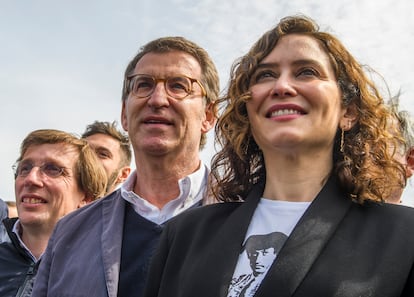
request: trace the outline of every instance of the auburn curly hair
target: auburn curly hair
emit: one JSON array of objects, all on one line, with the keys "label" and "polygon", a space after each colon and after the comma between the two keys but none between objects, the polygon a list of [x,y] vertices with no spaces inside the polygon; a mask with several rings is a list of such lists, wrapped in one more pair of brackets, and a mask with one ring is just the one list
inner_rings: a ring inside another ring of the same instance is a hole
[{"label": "auburn curly hair", "polygon": [[401,135],[390,133],[386,129],[392,116],[375,84],[367,76],[372,70],[360,65],[337,38],[329,33],[320,31],[315,21],[305,16],[290,16],[282,19],[273,29],[266,32],[252,47],[247,54],[236,60],[231,69],[229,85],[225,95],[217,103],[224,108],[215,128],[216,143],[222,148],[212,159],[210,188],[215,198],[220,201],[242,201],[255,183],[265,182],[266,173],[263,155],[251,134],[245,102],[251,98],[249,90],[250,80],[258,65],[276,46],[281,37],[291,34],[302,34],[316,39],[322,46],[329,57],[333,69],[342,95],[342,107],[354,106],[358,116],[357,122],[350,131],[345,133],[342,153],[340,149],[340,138],[341,134],[339,128],[335,139],[333,159],[334,163],[333,173],[337,175],[341,185],[350,198],[360,203],[366,200],[384,201],[394,187],[405,187],[405,171],[401,165],[394,160],[390,149],[403,139]]}]

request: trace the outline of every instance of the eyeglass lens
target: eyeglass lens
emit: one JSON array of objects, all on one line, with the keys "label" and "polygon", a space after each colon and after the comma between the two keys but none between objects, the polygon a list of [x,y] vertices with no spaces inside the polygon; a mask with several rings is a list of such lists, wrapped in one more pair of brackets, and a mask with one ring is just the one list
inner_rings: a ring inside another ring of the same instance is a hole
[{"label": "eyeglass lens", "polygon": [[192,90],[192,82],[189,78],[185,77],[172,77],[165,79],[157,79],[153,77],[144,75],[137,75],[131,79],[131,93],[137,97],[142,98],[150,96],[154,91],[158,82],[163,81],[165,89],[167,94],[177,99],[182,99],[190,94]]},{"label": "eyeglass lens", "polygon": [[24,177],[28,176],[34,167],[38,167],[41,173],[54,178],[59,176],[63,174],[64,170],[65,169],[52,163],[46,163],[40,166],[37,166],[29,162],[24,162],[13,166],[13,167],[15,171],[15,177],[20,176],[20,177]]}]

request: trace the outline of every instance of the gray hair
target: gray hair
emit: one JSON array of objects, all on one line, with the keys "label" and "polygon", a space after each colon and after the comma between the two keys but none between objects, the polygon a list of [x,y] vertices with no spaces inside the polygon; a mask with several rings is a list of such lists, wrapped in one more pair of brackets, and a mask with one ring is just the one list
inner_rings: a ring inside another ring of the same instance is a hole
[{"label": "gray hair", "polygon": [[412,115],[406,110],[400,110],[399,101],[400,92],[396,96],[392,97],[389,101],[389,105],[393,114],[398,121],[399,125],[399,128],[406,143],[406,151],[414,147],[414,119]]}]

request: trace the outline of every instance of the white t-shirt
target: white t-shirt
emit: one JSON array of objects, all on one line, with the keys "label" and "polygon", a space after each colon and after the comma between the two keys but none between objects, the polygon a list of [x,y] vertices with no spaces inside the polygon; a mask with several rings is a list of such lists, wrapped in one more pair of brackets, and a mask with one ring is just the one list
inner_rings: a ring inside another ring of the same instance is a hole
[{"label": "white t-shirt", "polygon": [[299,220],[310,204],[312,202],[298,202],[278,201],[261,198],[257,207],[254,213],[245,237],[243,248],[238,260],[229,288],[227,297],[241,297],[254,296],[255,293],[281,248]]}]

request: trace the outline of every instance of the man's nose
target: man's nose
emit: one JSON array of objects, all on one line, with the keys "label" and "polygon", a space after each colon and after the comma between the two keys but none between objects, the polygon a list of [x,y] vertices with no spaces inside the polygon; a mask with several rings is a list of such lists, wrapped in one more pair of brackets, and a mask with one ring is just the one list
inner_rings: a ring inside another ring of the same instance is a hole
[{"label": "man's nose", "polygon": [[42,180],[42,174],[41,170],[38,166],[34,166],[30,171],[24,178],[24,183],[27,184],[40,184]]},{"label": "man's nose", "polygon": [[168,94],[165,88],[164,82],[158,81],[154,87],[154,90],[148,99],[147,104],[153,107],[159,107],[169,105]]}]

